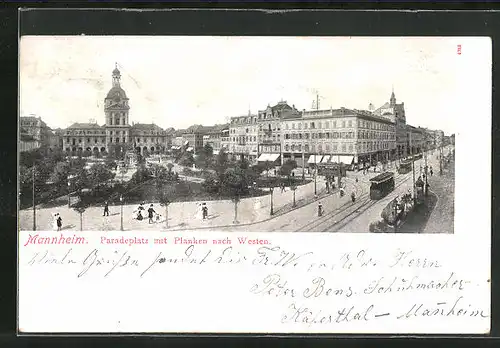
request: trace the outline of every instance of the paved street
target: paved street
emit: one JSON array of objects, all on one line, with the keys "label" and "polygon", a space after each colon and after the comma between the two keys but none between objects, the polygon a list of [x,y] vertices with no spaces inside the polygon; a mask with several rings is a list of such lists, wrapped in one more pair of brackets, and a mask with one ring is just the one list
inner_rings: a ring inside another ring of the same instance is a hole
[{"label": "paved street", "polygon": [[[318,177],[317,184],[318,199],[314,198],[314,181],[299,187],[296,192],[296,209],[292,208],[293,192],[289,189],[282,193],[280,189],[275,189],[273,194],[274,216],[270,216],[270,195],[243,199],[238,205],[238,223],[234,224],[234,204],[230,200],[212,201],[206,202],[209,210],[208,220],[197,219],[198,202],[179,202],[170,204],[168,208],[168,230],[204,229],[209,230],[213,229],[231,231],[275,231],[290,232],[294,231],[315,232],[368,232],[369,224],[380,219],[380,213],[387,203],[397,195],[407,193],[412,187],[412,172],[402,175],[396,174],[396,189],[380,201],[369,200],[369,179],[379,173],[366,173],[349,171],[345,179],[346,187],[346,196],[340,197],[338,189],[327,195],[325,191],[325,183],[322,177]],[[429,181],[431,189],[439,198],[439,202],[426,223],[424,232],[446,231],[453,230],[454,169],[445,170],[443,176],[439,177],[439,164],[436,154],[428,156],[428,165],[433,167],[434,175]],[[120,206],[110,206],[110,216],[102,217],[103,207],[89,207],[83,216],[83,230],[120,230]],[[51,230],[52,213],[59,212],[63,218],[63,230],[80,230],[80,215],[66,206],[37,209],[37,230]],[[161,229],[166,231],[165,216],[165,208],[155,203],[154,210],[162,215],[161,221],[149,224],[147,220],[138,221],[133,218],[138,205],[123,205],[123,224],[125,230]],[[31,209],[20,211],[20,229],[25,230],[32,230],[33,213]],[[423,159],[415,162],[416,178],[420,175],[420,166],[425,164]],[[323,205],[324,215],[318,219],[317,212],[319,201]],[[350,196],[351,192],[355,192],[357,199],[353,205]],[[386,170],[396,171],[392,163]]]},{"label": "paved street", "polygon": [[[199,202],[178,202],[170,204],[168,209],[169,221],[169,229],[216,228],[223,226],[233,225],[234,215],[234,204],[229,200],[206,202],[209,210],[208,220],[196,219]],[[238,221],[240,225],[261,221],[270,218],[270,195],[242,199],[238,206]],[[83,215],[83,230],[120,230],[120,206],[109,206],[110,216],[102,217],[103,207],[89,207]],[[57,212],[63,217],[63,230],[80,230],[80,214],[64,205],[59,207],[43,208],[37,208],[36,214],[37,230],[47,230],[51,229],[52,214]],[[124,230],[141,229],[165,229],[165,222],[149,224],[147,220],[138,221],[133,218],[138,205],[123,205]],[[275,189],[273,194],[274,210],[276,215],[292,208],[293,192],[287,188],[285,192],[281,193],[280,189]],[[314,199],[314,181],[297,188],[295,195],[297,205],[302,205]],[[33,209],[25,209],[19,212],[20,226],[21,230],[32,230],[33,218]],[[325,189],[325,184],[322,178],[318,176],[317,191],[320,195]],[[165,209],[156,203],[153,208],[162,215],[164,221]]]}]

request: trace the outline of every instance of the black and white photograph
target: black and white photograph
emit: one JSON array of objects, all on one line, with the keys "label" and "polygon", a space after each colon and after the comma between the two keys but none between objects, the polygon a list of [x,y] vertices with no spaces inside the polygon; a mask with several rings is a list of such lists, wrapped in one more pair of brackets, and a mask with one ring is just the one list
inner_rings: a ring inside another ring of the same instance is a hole
[{"label": "black and white photograph", "polygon": [[245,37],[23,36],[20,43],[19,196],[19,229],[25,231],[127,231],[154,230],[165,231],[202,230],[233,231],[365,233],[454,233],[455,205],[455,154],[456,116],[460,111],[456,62],[461,56],[462,44],[453,38],[303,37]]}]

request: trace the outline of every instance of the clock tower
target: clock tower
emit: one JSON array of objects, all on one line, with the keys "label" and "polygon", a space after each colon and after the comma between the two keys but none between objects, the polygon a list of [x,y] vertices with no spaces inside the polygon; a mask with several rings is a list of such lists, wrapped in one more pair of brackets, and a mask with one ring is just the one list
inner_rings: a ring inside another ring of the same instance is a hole
[{"label": "clock tower", "polygon": [[130,143],[129,106],[129,100],[126,95],[120,84],[121,74],[116,65],[112,73],[112,87],[104,100],[106,139],[106,148],[108,153],[113,153],[123,156],[127,150]]}]

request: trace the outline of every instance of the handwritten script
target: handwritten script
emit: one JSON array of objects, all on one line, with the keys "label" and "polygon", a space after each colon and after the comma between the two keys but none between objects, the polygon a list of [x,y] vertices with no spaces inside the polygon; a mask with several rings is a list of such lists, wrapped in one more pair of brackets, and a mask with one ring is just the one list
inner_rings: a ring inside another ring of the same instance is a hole
[{"label": "handwritten script", "polygon": [[[117,247],[106,245],[101,248],[88,245],[48,247],[32,253],[25,264],[28,268],[47,267],[66,267],[77,279],[125,277],[141,280],[150,277],[164,276],[177,267],[206,267],[233,268],[256,275],[245,278],[248,283],[245,290],[248,296],[259,297],[264,301],[279,301],[284,309],[277,320],[283,324],[297,324],[311,326],[334,325],[353,322],[367,322],[391,318],[397,321],[407,321],[417,318],[451,318],[456,317],[489,318],[489,310],[469,301],[468,291],[485,284],[462,277],[454,270],[437,259],[424,256],[413,250],[395,249],[382,255],[366,249],[357,249],[345,252],[332,253],[327,258],[313,250],[289,250],[284,247],[267,243],[243,243],[232,245],[227,242],[216,245],[198,240],[193,244],[179,242],[177,246],[165,245],[146,252],[128,241]],[[401,306],[386,306],[392,301],[401,301]]]}]

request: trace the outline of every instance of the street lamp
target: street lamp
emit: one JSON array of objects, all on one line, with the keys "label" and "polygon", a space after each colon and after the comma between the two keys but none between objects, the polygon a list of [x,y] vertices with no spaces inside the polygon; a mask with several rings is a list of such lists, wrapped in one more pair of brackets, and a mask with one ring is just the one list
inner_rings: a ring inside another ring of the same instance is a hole
[{"label": "street lamp", "polygon": [[123,195],[120,195],[120,202],[121,206],[120,213],[120,229],[121,231],[125,230],[123,228]]},{"label": "street lamp", "polygon": [[272,184],[270,184],[270,214],[271,216],[274,215],[273,204],[273,194],[274,188]]},{"label": "street lamp", "polygon": [[317,195],[317,157],[315,154],[314,157],[315,155],[314,160],[315,165],[314,174],[314,193],[316,197]]},{"label": "street lamp", "polygon": [[35,197],[35,165],[33,165],[32,170],[32,195],[33,213],[33,231],[36,231],[36,216]]},{"label": "street lamp", "polygon": [[296,196],[295,194],[297,187],[294,182],[290,187],[293,192],[293,203],[292,207],[296,208]]}]

